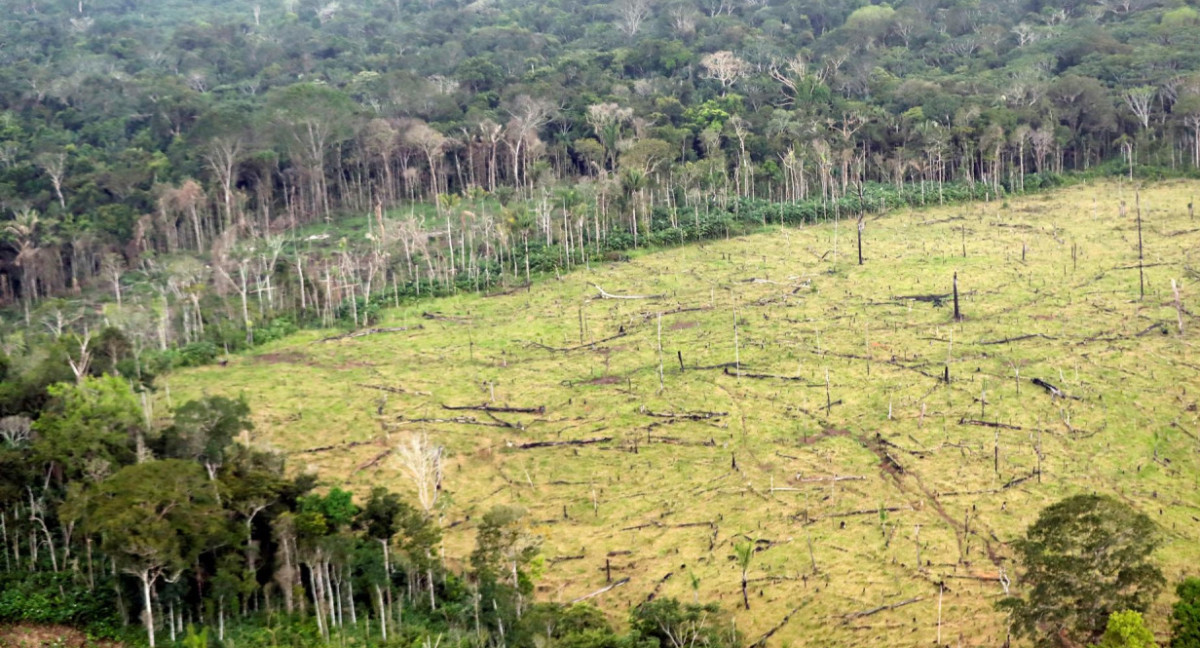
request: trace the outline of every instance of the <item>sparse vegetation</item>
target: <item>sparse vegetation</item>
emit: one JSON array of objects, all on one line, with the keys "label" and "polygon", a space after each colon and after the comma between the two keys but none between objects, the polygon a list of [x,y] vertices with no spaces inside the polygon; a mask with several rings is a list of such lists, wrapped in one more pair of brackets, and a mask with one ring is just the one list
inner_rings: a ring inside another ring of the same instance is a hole
[{"label": "sparse vegetation", "polygon": [[[732,556],[745,531],[759,542],[746,587],[751,613],[735,615],[746,642],[773,631],[770,641],[911,644],[965,637],[984,644],[1002,644],[1011,625],[996,601],[1030,593],[1015,543],[1045,507],[1070,495],[1095,491],[1130,502],[1164,531],[1153,561],[1172,580],[1192,568],[1191,481],[1197,470],[1191,325],[1180,334],[1170,278],[1180,278],[1184,305],[1190,303],[1197,234],[1185,207],[1195,187],[1181,182],[1142,187],[1146,297],[1140,301],[1135,213],[1118,209],[1135,189],[1115,183],[1089,184],[1042,196],[916,211],[896,210],[870,219],[864,266],[845,248],[834,257],[835,223],[787,228],[593,266],[506,296],[460,295],[382,311],[380,326],[415,327],[405,332],[314,343],[326,334],[303,332],[221,365],[187,370],[164,379],[174,399],[244,392],[254,412],[253,443],[281,448],[297,463],[361,494],[375,484],[410,484],[398,457],[376,458],[417,431],[442,447],[446,556],[454,563],[470,555],[476,523],[495,505],[521,506],[541,542],[546,566],[532,597],[566,602],[584,596],[610,610],[666,595],[742,609],[741,570]],[[1146,610],[1149,626],[1165,633],[1170,602],[1155,598]],[[958,272],[962,321],[951,313],[953,273]],[[661,315],[664,364],[660,391],[658,321]]]}]

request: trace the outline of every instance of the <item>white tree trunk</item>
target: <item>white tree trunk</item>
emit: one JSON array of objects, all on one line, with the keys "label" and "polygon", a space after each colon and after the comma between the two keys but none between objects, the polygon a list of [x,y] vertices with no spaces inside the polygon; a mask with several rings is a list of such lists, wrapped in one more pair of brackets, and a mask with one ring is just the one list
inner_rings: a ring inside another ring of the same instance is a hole
[{"label": "white tree trunk", "polygon": [[144,570],[138,574],[142,582],[144,603],[143,620],[147,631],[149,644],[150,648],[155,648],[155,636],[153,616],[153,610],[151,598],[151,587],[152,581],[149,570]]}]

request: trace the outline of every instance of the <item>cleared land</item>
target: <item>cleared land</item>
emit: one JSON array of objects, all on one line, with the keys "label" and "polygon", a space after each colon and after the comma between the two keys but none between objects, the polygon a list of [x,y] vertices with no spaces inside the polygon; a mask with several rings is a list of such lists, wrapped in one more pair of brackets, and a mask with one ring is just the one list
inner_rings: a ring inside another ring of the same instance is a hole
[{"label": "cleared land", "polygon": [[[750,608],[736,617],[751,642],[789,618],[770,645],[917,645],[936,640],[940,607],[942,642],[999,646],[1007,624],[993,608],[1008,574],[1019,587],[1008,546],[1044,506],[1069,494],[1093,490],[1118,495],[1153,516],[1166,536],[1159,558],[1169,579],[1193,572],[1200,555],[1200,364],[1196,282],[1200,277],[1200,221],[1190,219],[1187,206],[1200,183],[1155,184],[1140,192],[1146,295],[1140,300],[1137,213],[1132,188],[1113,183],[1078,187],[1034,198],[868,216],[863,235],[864,265],[857,265],[855,221],[848,220],[635,256],[633,260],[571,273],[510,295],[450,297],[388,312],[379,327],[421,327],[322,342],[333,333],[305,333],[227,364],[178,373],[167,378],[173,403],[206,393],[248,396],[256,418],[254,441],[289,453],[292,465],[361,492],[373,484],[410,488],[388,450],[403,435],[424,431],[449,450],[446,553],[452,564],[466,556],[474,540],[473,520],[494,504],[521,504],[543,538],[547,567],[538,585],[542,598],[566,602],[606,586],[606,563],[614,580],[630,579],[594,601],[617,613],[655,593],[741,606],[740,576],[731,545],[748,538],[759,544],[751,569]],[[449,408],[485,405],[545,409],[526,413]],[[950,292],[957,271],[963,320],[955,322]],[[1166,596],[1152,621],[1164,630]],[[1179,285],[1183,310],[1177,310],[1171,279]]]}]

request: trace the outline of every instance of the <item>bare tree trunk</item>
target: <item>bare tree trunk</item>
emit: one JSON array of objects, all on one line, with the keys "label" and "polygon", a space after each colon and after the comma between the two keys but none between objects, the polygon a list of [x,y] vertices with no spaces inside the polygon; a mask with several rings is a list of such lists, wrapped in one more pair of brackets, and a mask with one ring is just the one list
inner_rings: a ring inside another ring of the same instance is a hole
[{"label": "bare tree trunk", "polygon": [[150,648],[155,648],[155,636],[153,616],[153,609],[151,597],[151,587],[152,581],[149,570],[142,570],[138,575],[142,583],[144,608],[143,613],[143,618],[147,633]]}]

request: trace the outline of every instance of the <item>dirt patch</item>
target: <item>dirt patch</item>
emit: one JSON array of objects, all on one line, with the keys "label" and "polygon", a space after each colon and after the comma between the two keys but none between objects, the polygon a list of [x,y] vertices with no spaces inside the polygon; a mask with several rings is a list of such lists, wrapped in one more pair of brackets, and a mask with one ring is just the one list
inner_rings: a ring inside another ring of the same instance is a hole
[{"label": "dirt patch", "polygon": [[253,360],[257,363],[272,364],[300,364],[308,362],[308,356],[302,353],[294,351],[287,352],[265,353],[260,355],[254,356]]},{"label": "dirt patch", "polygon": [[699,324],[695,321],[681,321],[675,323],[668,327],[668,330],[673,331],[684,330],[694,328]]},{"label": "dirt patch", "polygon": [[800,445],[805,446],[813,445],[827,438],[840,437],[847,437],[852,436],[850,432],[846,430],[830,428],[823,431],[815,435],[809,435],[801,437],[800,441]]},{"label": "dirt patch", "polygon": [[90,639],[81,630],[61,625],[34,625],[30,624],[10,625],[0,625],[0,646],[15,648],[37,648],[53,646],[57,648],[120,648],[123,644],[106,640],[98,641]]},{"label": "dirt patch", "polygon": [[587,384],[600,385],[604,385],[617,384],[623,381],[623,379],[617,376],[605,376],[589,380]]},{"label": "dirt patch", "polygon": [[363,368],[370,368],[376,366],[372,363],[361,361],[348,361],[335,365],[334,368],[338,370],[345,370]]}]

